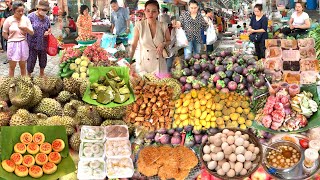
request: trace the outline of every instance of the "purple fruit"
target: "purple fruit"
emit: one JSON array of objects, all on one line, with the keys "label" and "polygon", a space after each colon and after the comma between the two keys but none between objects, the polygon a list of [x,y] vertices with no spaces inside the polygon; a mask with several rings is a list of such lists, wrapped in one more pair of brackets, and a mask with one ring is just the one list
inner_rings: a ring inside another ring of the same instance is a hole
[{"label": "purple fruit", "polygon": [[223,80],[225,84],[228,84],[230,81],[230,79],[228,78],[224,78]]},{"label": "purple fruit", "polygon": [[191,132],[193,130],[193,126],[189,125],[187,126],[185,126],[184,129],[186,132]]},{"label": "purple fruit", "polygon": [[244,69],[240,66],[238,66],[235,68],[235,72],[240,73],[238,74],[242,74],[243,70]]},{"label": "purple fruit", "polygon": [[171,144],[174,145],[179,145],[181,143],[182,139],[180,135],[178,136],[173,136],[171,139]]},{"label": "purple fruit", "polygon": [[171,142],[171,138],[168,134],[164,134],[158,139],[160,139],[160,143],[163,144],[169,144]]},{"label": "purple fruit", "polygon": [[184,85],[185,91],[190,91],[192,89],[192,85],[188,83],[187,83]]},{"label": "purple fruit", "polygon": [[228,89],[231,91],[235,91],[237,88],[237,83],[234,81],[230,81],[228,84]]},{"label": "purple fruit", "polygon": [[242,80],[241,76],[238,74],[239,75],[235,75],[233,78],[233,79],[236,83],[240,83]]},{"label": "purple fruit", "polygon": [[198,72],[202,71],[201,70],[201,68],[200,64],[194,64],[193,69]]},{"label": "purple fruit", "polygon": [[191,70],[188,68],[184,68],[183,71],[183,75],[186,76],[190,76],[191,74]]},{"label": "purple fruit", "polygon": [[196,144],[201,144],[202,136],[201,134],[196,134],[195,136],[194,134],[194,139]]},{"label": "purple fruit", "polygon": [[193,57],[196,59],[200,59],[200,55],[199,54],[195,54]]},{"label": "purple fruit", "polygon": [[225,72],[226,76],[226,77],[231,78],[234,72],[232,70],[228,70]]},{"label": "purple fruit", "polygon": [[223,93],[229,93],[229,89],[227,88],[222,88],[220,91]]},{"label": "purple fruit", "polygon": [[179,81],[180,79],[180,83],[184,84],[182,85],[186,84],[186,81],[187,77],[185,76],[181,76],[183,77],[180,77]]},{"label": "purple fruit", "polygon": [[208,66],[208,70],[210,73],[214,73],[215,72],[215,68],[213,64],[209,64]]},{"label": "purple fruit", "polygon": [[238,85],[237,89],[240,90],[244,90],[245,86],[243,83],[242,83],[238,84]]},{"label": "purple fruit", "polygon": [[254,76],[251,74],[250,73],[247,77],[247,82],[249,83],[253,83],[254,81]]}]

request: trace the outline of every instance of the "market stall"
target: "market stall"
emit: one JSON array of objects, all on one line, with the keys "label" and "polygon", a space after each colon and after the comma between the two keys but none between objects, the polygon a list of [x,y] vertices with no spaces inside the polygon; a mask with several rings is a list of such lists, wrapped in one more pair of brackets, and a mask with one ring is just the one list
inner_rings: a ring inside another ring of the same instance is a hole
[{"label": "market stall", "polygon": [[310,31],[307,38],[295,39],[267,39],[266,44],[266,59],[258,60],[253,54],[253,47],[244,34],[231,32],[224,34],[224,38],[212,54],[195,55],[189,59],[176,62],[172,70],[172,77],[160,78],[149,72],[140,77],[128,62],[128,51],[118,48],[120,37],[122,45],[127,40],[125,35],[118,37],[112,34],[100,32],[77,38],[78,45],[66,46],[61,50],[58,75],[54,77],[20,77],[14,78],[4,77],[0,79],[0,155],[1,159],[0,178],[12,180],[39,178],[40,179],[116,179],[120,178],[141,179],[202,179],[219,179],[223,180],[238,179],[250,180],[293,179],[319,179],[320,160],[319,81],[319,27]]}]

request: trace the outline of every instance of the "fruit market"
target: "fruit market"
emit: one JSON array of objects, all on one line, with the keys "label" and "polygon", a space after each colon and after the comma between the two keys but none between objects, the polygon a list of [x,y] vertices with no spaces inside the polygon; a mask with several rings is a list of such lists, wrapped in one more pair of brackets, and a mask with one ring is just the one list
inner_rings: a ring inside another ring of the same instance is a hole
[{"label": "fruit market", "polygon": [[[92,18],[97,8],[103,10],[105,3],[93,0],[83,3],[79,1],[68,2],[79,7],[76,36],[56,37],[49,32],[46,55],[58,58],[56,75],[41,75],[42,66],[39,54],[40,75],[32,72],[24,76],[20,61],[21,75],[0,76],[0,180],[27,180],[32,179],[55,180],[93,180],[116,179],[151,180],[155,179],[196,180],[320,180],[320,77],[319,73],[320,49],[320,15],[316,1],[236,1],[187,1],[182,0],[166,1],[138,1],[126,9],[119,6],[115,0],[108,2],[110,13],[102,20],[92,20],[90,14],[92,8]],[[94,26],[106,23],[110,32],[94,32]],[[58,4],[71,15],[76,12],[63,1]],[[171,15],[169,28],[161,19],[167,13]],[[309,17],[298,25],[294,25],[296,18]],[[13,62],[8,49],[9,73]],[[40,0],[36,12],[44,7]],[[119,33],[120,26],[125,26],[124,31]],[[55,41],[55,45],[51,44],[50,35]],[[126,21],[118,24],[123,17]],[[127,14],[120,17],[120,12]]]}]

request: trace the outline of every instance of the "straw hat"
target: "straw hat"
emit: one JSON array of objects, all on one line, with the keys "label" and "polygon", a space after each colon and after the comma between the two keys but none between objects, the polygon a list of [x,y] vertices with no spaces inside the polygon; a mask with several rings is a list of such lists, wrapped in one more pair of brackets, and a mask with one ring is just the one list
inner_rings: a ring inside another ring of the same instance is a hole
[{"label": "straw hat", "polygon": [[36,7],[36,8],[48,10],[49,12],[50,8],[49,3],[47,0],[40,0],[37,6]]}]

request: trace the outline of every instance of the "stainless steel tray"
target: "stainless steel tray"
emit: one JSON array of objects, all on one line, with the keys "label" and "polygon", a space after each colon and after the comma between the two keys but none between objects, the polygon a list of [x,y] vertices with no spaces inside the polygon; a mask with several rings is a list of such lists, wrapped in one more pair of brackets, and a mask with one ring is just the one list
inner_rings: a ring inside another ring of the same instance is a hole
[{"label": "stainless steel tray", "polygon": [[[319,158],[316,162],[316,166],[313,171],[309,173],[305,173],[303,169],[304,151],[303,149],[302,154],[302,160],[295,168],[288,172],[283,172],[269,173],[270,169],[266,166],[266,163],[263,157],[262,165],[266,172],[270,174],[273,178],[284,180],[304,180],[309,179],[317,173],[320,169],[320,156]],[[308,137],[304,135],[300,134],[289,134],[281,133],[283,134],[278,134],[271,138],[269,142],[270,143],[278,141],[279,141],[280,136],[289,135],[296,137],[297,139],[306,138],[308,139]],[[264,148],[264,153],[265,151],[265,146]],[[298,144],[300,147],[299,141]]]}]

